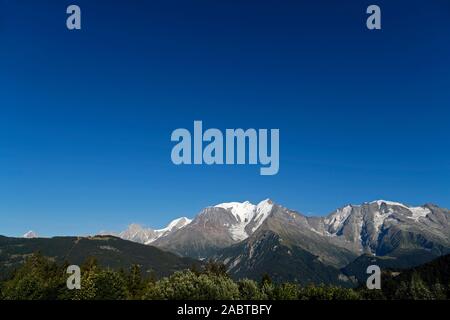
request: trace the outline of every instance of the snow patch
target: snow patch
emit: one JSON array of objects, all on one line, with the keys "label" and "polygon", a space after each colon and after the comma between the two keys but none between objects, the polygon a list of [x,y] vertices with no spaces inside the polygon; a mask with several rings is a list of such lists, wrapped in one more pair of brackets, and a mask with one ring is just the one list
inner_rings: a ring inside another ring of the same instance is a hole
[{"label": "snow patch", "polygon": [[428,208],[422,207],[412,207],[408,209],[411,211],[412,215],[413,216],[407,216],[407,217],[416,221],[419,221],[419,219],[425,217],[432,212]]},{"label": "snow patch", "polygon": [[378,200],[370,202],[370,204],[375,204],[375,202],[378,206],[382,206],[380,205],[384,204],[392,206],[399,206],[404,208],[409,209],[407,206],[401,203],[397,202],[390,201],[384,200]]},{"label": "snow patch", "polygon": [[393,213],[394,212],[390,209],[384,212],[378,211],[377,210],[374,214],[374,218],[373,223],[377,233],[380,231],[382,226],[387,218],[389,218]]},{"label": "snow patch", "polygon": [[350,215],[352,211],[352,206],[349,205],[345,207],[340,209],[339,209],[333,214],[329,217],[324,220],[325,223],[331,227],[332,231],[331,233],[335,233],[339,230]]}]

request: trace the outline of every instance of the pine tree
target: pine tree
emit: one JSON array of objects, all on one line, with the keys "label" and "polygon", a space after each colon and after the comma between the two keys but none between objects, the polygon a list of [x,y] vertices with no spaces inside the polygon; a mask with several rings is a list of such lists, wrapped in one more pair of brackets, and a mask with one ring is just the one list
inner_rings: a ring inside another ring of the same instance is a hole
[{"label": "pine tree", "polygon": [[130,269],[129,273],[127,276],[127,295],[128,299],[135,300],[137,300],[141,298],[145,286],[144,282],[142,278],[141,269],[139,265],[133,265]]}]

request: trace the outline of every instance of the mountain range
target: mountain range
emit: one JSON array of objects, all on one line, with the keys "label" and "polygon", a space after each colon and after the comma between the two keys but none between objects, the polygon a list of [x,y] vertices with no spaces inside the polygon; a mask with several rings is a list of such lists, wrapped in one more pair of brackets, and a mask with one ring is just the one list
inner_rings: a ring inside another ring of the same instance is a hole
[{"label": "mountain range", "polygon": [[361,278],[361,270],[367,257],[376,259],[382,266],[397,267],[412,267],[431,260],[436,257],[450,253],[450,211],[431,204],[421,206],[409,206],[396,202],[379,200],[356,205],[347,205],[332,212],[324,217],[310,217],[284,207],[268,199],[256,204],[245,202],[223,203],[203,209],[192,221],[186,218],[177,219],[161,232],[132,224],[127,231],[117,234],[125,239],[152,245],[181,255],[198,259],[214,259],[225,264],[232,275],[238,278],[243,277],[257,278],[267,272],[275,279],[303,282],[322,282],[344,284],[349,284]]},{"label": "mountain range", "polygon": [[127,230],[116,233],[104,233],[174,253],[179,256],[193,258],[199,260],[211,259],[224,263],[232,276],[236,278],[244,277],[258,279],[264,274],[268,274],[276,281],[294,281],[302,283],[327,283],[351,286],[364,279],[367,266],[376,262],[383,268],[409,268],[429,261],[437,257],[450,253],[450,211],[432,204],[427,204],[420,206],[410,206],[396,202],[379,200],[356,205],[346,205],[323,217],[315,216],[307,216],[279,205],[268,199],[256,204],[248,202],[235,202],[223,203],[206,208],[197,214],[194,219],[180,218],[173,221],[165,228],[155,230],[132,223]]}]

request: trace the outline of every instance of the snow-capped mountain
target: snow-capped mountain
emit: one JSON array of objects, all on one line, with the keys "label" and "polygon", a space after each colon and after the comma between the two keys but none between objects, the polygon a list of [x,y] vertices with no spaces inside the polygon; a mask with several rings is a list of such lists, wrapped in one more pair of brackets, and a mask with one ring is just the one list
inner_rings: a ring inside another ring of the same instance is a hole
[{"label": "snow-capped mountain", "polygon": [[355,211],[364,207],[357,219],[357,222],[360,227],[360,232],[365,221],[363,218],[364,213],[368,214],[370,211],[371,215],[369,218],[371,223],[373,223],[374,230],[378,233],[381,231],[384,224],[387,219],[392,219],[394,214],[399,211],[404,211],[405,217],[414,220],[415,222],[419,222],[429,214],[431,213],[430,209],[426,207],[409,207],[401,203],[382,200],[379,200],[357,206],[353,205],[348,205],[341,209],[339,209],[333,213],[328,217],[324,219],[324,223],[329,234],[332,235],[337,235],[343,228],[350,215]]},{"label": "snow-capped mountain", "polygon": [[158,246],[185,256],[189,256],[202,259],[214,254],[217,250],[239,242],[245,240],[257,230],[267,218],[272,210],[274,205],[272,201],[268,199],[254,205],[247,201],[242,203],[236,202],[222,203],[211,207],[207,207],[198,214],[189,225],[166,236],[155,241],[153,245]]},{"label": "snow-capped mountain", "polygon": [[331,213],[328,217],[321,219],[320,223],[315,226],[315,230],[322,235],[342,240],[353,245],[353,248],[360,251],[379,255],[383,255],[385,251],[390,249],[395,239],[398,241],[400,236],[404,236],[409,237],[408,242],[410,246],[415,234],[422,239],[430,241],[427,245],[430,250],[433,243],[444,243],[449,244],[450,240],[450,231],[448,210],[429,204],[422,206],[408,206],[404,204],[396,202],[382,200],[378,200],[358,205],[348,205]]},{"label": "snow-capped mountain", "polygon": [[38,234],[33,231],[29,231],[22,236],[24,238],[30,239],[39,237],[38,236]]},{"label": "snow-capped mountain", "polygon": [[166,236],[173,232],[182,228],[189,224],[192,220],[185,217],[181,217],[170,222],[166,228],[160,229],[156,229],[146,228],[138,224],[133,224],[129,225],[127,229],[119,233],[102,232],[102,234],[106,234],[115,235],[123,239],[144,244],[151,244],[158,239]]}]

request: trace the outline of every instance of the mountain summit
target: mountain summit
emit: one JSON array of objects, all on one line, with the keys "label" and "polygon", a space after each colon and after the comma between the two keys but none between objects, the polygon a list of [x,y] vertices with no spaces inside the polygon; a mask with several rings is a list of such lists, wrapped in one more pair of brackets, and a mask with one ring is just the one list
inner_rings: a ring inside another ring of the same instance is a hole
[{"label": "mountain summit", "polygon": [[102,235],[110,235],[117,236],[123,239],[147,245],[151,244],[159,238],[167,236],[171,233],[184,227],[193,221],[185,217],[183,217],[174,220],[168,224],[165,228],[161,229],[157,229],[147,228],[142,226],[138,224],[130,224],[127,229],[119,233],[111,232],[101,232]]},{"label": "mountain summit", "polygon": [[266,218],[267,218],[273,207],[273,203],[270,199],[266,199],[258,204],[254,205],[247,201],[243,203],[236,202],[224,203],[213,206],[216,208],[221,208],[226,210],[234,216],[236,223],[229,226],[230,236],[237,241],[242,241],[249,237],[255,230],[259,228]]},{"label": "mountain summit", "polygon": [[29,239],[35,238],[38,238],[38,234],[33,231],[29,231],[27,232],[21,237]]}]

